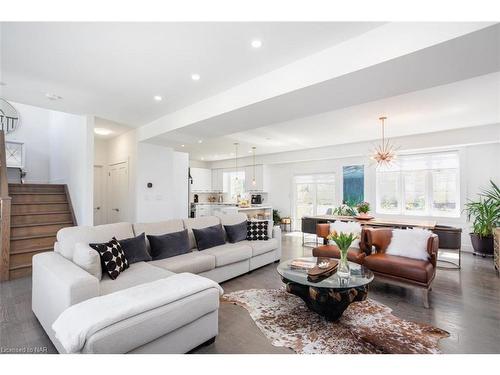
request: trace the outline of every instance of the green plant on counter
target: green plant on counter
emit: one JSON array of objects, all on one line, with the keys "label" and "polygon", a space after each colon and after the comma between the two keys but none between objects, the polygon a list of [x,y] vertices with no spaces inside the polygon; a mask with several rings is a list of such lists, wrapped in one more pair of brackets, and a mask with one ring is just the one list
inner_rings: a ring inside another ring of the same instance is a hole
[{"label": "green plant on counter", "polygon": [[280,215],[278,210],[277,209],[273,209],[273,221],[274,225],[280,225],[282,219]]},{"label": "green plant on counter", "polygon": [[465,211],[469,222],[472,218],[473,233],[481,237],[488,237],[492,236],[494,228],[500,225],[500,190],[494,182],[490,180],[491,186],[487,189],[483,189],[479,194],[479,199],[475,201],[470,200],[465,205]]},{"label": "green plant on counter", "polygon": [[356,216],[357,214],[355,208],[346,204],[342,204],[342,205],[334,209],[333,212],[334,215],[343,216]]},{"label": "green plant on counter", "polygon": [[370,204],[368,202],[362,201],[364,202],[359,203],[356,208],[357,208],[358,213],[363,213],[365,214],[369,212],[370,210]]}]

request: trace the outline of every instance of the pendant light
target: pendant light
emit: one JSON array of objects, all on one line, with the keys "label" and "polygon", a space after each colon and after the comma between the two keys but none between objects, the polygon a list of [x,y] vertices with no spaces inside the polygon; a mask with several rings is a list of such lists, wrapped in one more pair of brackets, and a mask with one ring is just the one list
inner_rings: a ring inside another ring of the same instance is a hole
[{"label": "pendant light", "polygon": [[235,149],[235,163],[236,181],[238,180],[238,173],[237,175],[238,169],[238,147],[239,143],[234,143]]},{"label": "pendant light", "polygon": [[376,162],[379,167],[387,167],[391,165],[395,161],[396,157],[396,148],[389,141],[385,139],[385,120],[387,120],[387,116],[382,116],[378,119],[381,121],[382,129],[382,140],[380,145],[376,146],[370,158]]},{"label": "pendant light", "polygon": [[256,146],[252,147],[253,159],[253,173],[252,186],[256,186],[256,180],[255,175],[256,177],[255,170],[256,166],[255,159],[255,154]]}]

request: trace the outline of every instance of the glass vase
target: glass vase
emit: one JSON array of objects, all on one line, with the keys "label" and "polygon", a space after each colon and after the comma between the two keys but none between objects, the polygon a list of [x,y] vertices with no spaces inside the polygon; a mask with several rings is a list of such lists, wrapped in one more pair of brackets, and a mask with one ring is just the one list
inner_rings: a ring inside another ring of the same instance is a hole
[{"label": "glass vase", "polygon": [[341,278],[346,278],[350,277],[350,269],[349,264],[347,258],[347,253],[348,249],[340,249],[340,255],[341,255],[337,270],[337,275]]}]

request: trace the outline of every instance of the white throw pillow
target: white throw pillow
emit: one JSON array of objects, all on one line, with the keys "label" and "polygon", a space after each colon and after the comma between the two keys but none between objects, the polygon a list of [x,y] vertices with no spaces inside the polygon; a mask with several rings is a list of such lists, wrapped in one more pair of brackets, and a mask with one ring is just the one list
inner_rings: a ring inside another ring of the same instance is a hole
[{"label": "white throw pillow", "polygon": [[338,221],[338,220],[330,224],[330,232],[336,231],[338,233],[342,232],[347,233],[351,233],[355,234],[358,238],[354,240],[350,247],[355,248],[359,248],[360,244],[361,231],[362,229],[361,225],[357,222],[350,221],[346,222]]},{"label": "white throw pillow", "polygon": [[95,277],[99,280],[103,279],[102,278],[102,270],[100,256],[98,252],[87,245],[89,244],[81,243],[76,243],[75,246],[73,256],[73,262],[86,271]]},{"label": "white throw pillow", "polygon": [[421,260],[428,260],[429,256],[427,249],[428,240],[433,233],[429,230],[417,228],[411,229],[394,229],[392,232],[392,238],[385,254],[401,256]]}]

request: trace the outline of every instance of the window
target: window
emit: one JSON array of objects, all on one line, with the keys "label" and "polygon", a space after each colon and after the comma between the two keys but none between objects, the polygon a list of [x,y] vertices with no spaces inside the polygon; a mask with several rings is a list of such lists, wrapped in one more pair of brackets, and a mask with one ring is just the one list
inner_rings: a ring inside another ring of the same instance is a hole
[{"label": "window", "polygon": [[245,192],[245,171],[233,171],[231,172],[223,172],[223,191],[229,194],[231,200],[237,202],[239,197],[243,196]]},{"label": "window", "polygon": [[328,209],[332,209],[335,205],[335,193],[334,174],[317,174],[313,175],[303,175],[294,177],[294,222],[296,226],[300,226],[300,220],[303,216],[327,214]]},{"label": "window", "polygon": [[459,182],[459,157],[457,152],[446,152],[442,153],[410,155],[401,156],[393,167],[377,171],[376,191],[377,201],[377,212],[381,213],[410,215],[433,216],[443,216],[456,217],[460,216],[460,204],[459,199],[460,195]]}]

